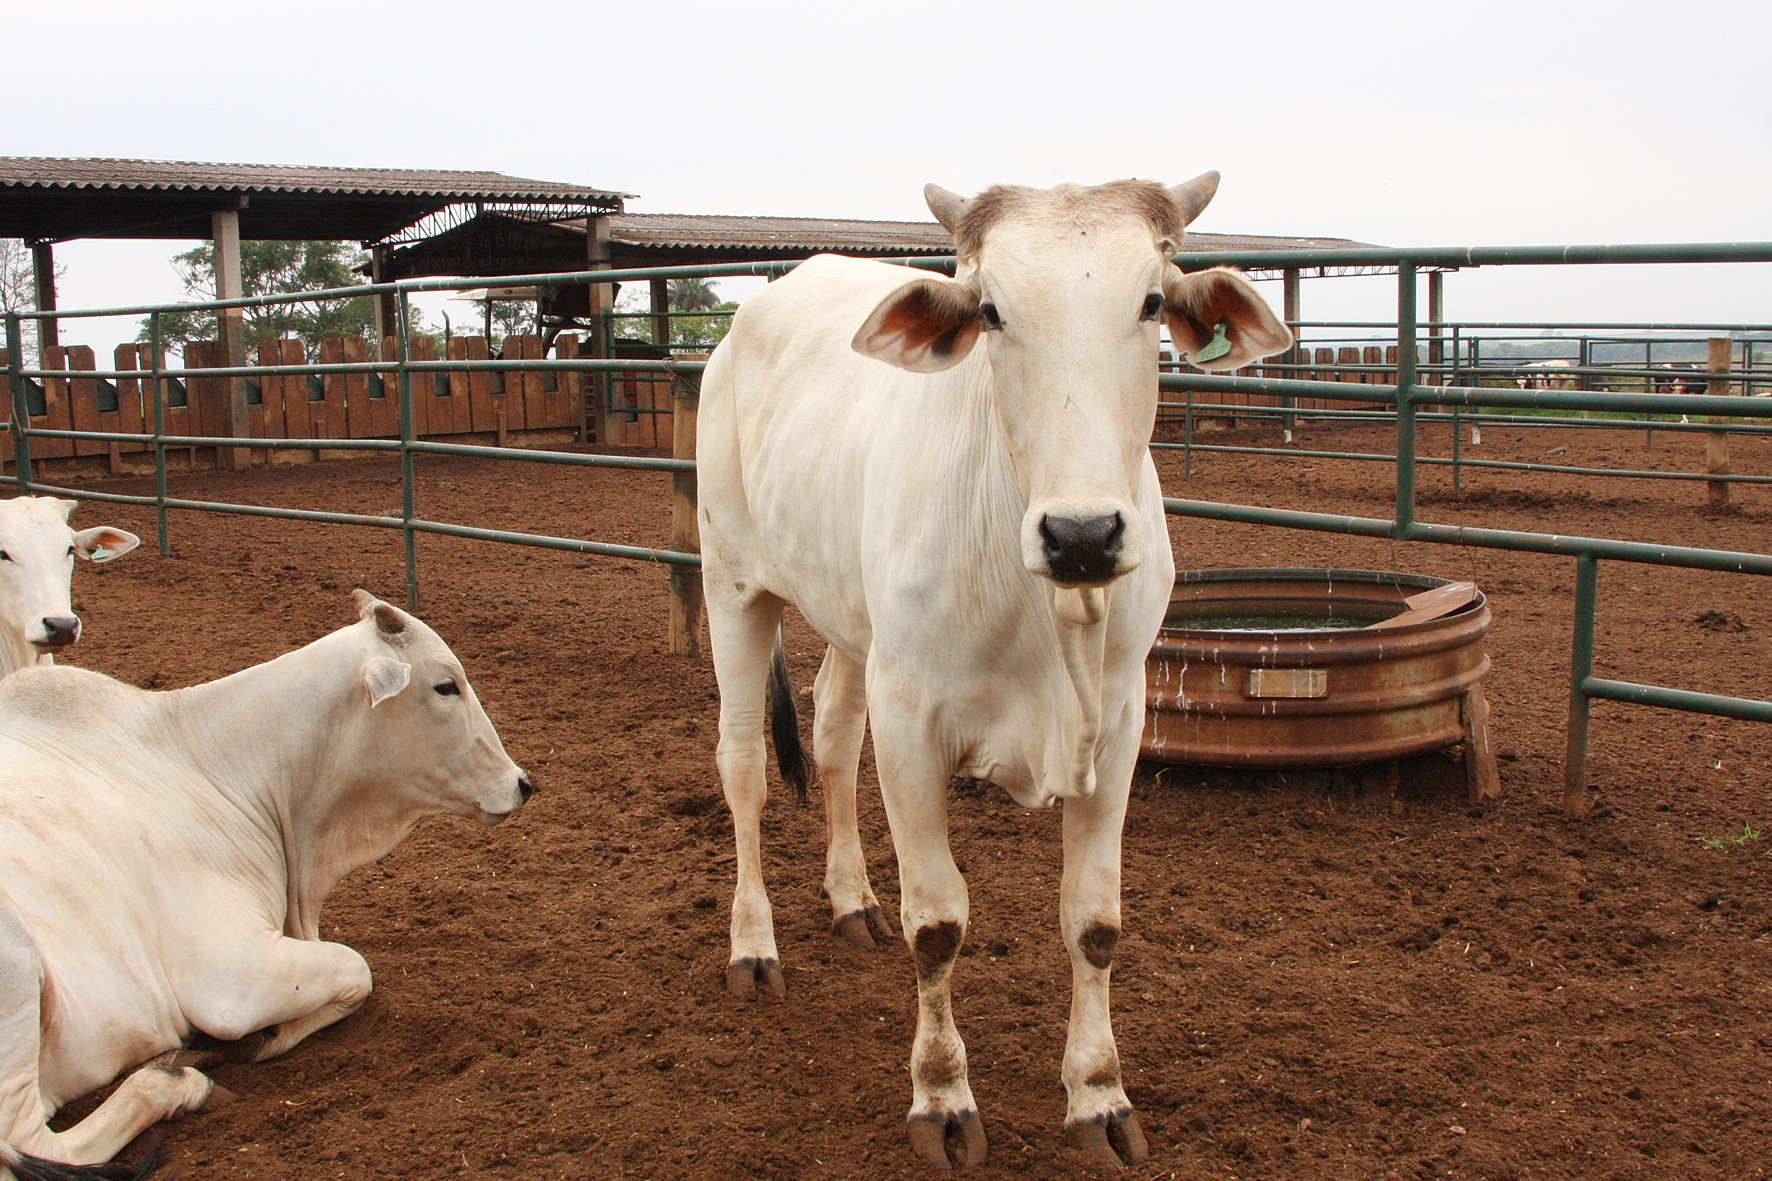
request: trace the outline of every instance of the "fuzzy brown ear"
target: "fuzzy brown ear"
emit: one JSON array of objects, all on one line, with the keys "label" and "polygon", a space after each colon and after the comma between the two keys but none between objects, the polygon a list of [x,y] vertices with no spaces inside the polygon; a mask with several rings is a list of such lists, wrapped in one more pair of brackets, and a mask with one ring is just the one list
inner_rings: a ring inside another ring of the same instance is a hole
[{"label": "fuzzy brown ear", "polygon": [[376,598],[368,592],[359,588],[352,591],[353,599],[359,611],[359,618],[365,620],[373,619],[379,632],[386,638],[398,637],[406,630],[407,616],[397,608]]},{"label": "fuzzy brown ear", "polygon": [[[1199,368],[1209,370],[1231,370],[1292,347],[1293,335],[1246,279],[1228,268],[1217,268],[1189,275],[1171,266],[1164,279],[1165,320],[1176,349]],[[1220,325],[1229,350],[1214,357],[1208,350],[1206,359],[1196,359],[1219,334]]]},{"label": "fuzzy brown ear", "polygon": [[912,372],[938,372],[959,363],[972,348],[980,331],[980,304],[975,289],[968,283],[936,277],[912,280],[886,297],[852,338],[852,347],[858,352]]},{"label": "fuzzy brown ear", "polygon": [[105,562],[124,555],[139,546],[140,540],[138,536],[130,532],[112,527],[101,526],[75,532],[75,553],[94,562]]}]

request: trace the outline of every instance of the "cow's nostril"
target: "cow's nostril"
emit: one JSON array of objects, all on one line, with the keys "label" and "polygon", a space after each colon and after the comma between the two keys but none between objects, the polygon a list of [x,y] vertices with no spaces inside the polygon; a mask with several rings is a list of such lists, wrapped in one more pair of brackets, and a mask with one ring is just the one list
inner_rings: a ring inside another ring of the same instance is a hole
[{"label": "cow's nostril", "polygon": [[527,802],[536,790],[534,783],[526,774],[521,774],[518,783],[518,788],[522,801]]},{"label": "cow's nostril", "polygon": [[41,621],[44,628],[46,637],[41,646],[45,648],[59,648],[72,644],[78,639],[80,627],[79,618],[72,616],[45,616]]},{"label": "cow's nostril", "polygon": [[1124,520],[1118,512],[1090,517],[1044,516],[1039,527],[1046,558],[1054,579],[1069,583],[1101,581],[1111,577],[1125,530]]}]

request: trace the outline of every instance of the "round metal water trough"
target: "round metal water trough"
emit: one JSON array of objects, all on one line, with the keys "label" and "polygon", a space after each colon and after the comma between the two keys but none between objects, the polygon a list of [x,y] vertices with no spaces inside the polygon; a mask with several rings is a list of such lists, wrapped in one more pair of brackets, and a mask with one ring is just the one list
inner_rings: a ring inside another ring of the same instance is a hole
[{"label": "round metal water trough", "polygon": [[[1167,618],[1147,661],[1147,722],[1140,752],[1159,761],[1241,767],[1335,767],[1402,758],[1464,743],[1473,797],[1498,794],[1480,684],[1490,666],[1481,642],[1492,620],[1484,596],[1472,585],[1400,573],[1316,569],[1232,569],[1178,574]],[[1457,602],[1442,614],[1423,604]]]}]

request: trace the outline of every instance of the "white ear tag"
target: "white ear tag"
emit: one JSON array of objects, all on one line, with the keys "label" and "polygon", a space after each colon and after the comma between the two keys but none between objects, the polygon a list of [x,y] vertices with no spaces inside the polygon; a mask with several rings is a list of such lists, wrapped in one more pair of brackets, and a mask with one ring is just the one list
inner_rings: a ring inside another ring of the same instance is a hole
[{"label": "white ear tag", "polygon": [[1195,364],[1212,361],[1227,355],[1232,350],[1226,334],[1226,323],[1220,322],[1214,325],[1214,334],[1212,340],[1195,353],[1192,359]]}]

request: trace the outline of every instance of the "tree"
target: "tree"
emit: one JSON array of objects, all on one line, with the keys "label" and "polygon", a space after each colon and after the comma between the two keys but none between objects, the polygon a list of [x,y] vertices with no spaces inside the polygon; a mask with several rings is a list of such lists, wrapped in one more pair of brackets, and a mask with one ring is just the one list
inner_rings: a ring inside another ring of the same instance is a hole
[{"label": "tree", "polygon": [[[354,269],[366,259],[348,243],[263,241],[241,241],[242,295],[251,297],[357,286],[366,282]],[[372,335],[375,318],[373,299],[366,295],[316,301],[304,301],[244,308],[244,340],[249,350],[264,341],[286,337],[297,337],[314,353],[322,338]],[[197,300],[217,299],[214,243],[205,243],[176,256],[171,262],[188,296]],[[212,339],[218,334],[214,311],[176,311],[160,314],[160,338],[170,348],[181,349],[188,341]],[[149,321],[143,320],[137,340],[149,340]]]},{"label": "tree", "polygon": [[[22,239],[0,239],[0,309],[7,311],[37,311],[35,261],[33,251]],[[22,363],[26,368],[35,368],[39,362],[40,352],[38,348],[39,326],[37,320],[21,321]],[[58,280],[65,271],[65,266],[56,266],[55,275]],[[0,337],[0,351],[5,347],[4,337]]]},{"label": "tree", "polygon": [[682,312],[704,312],[716,309],[721,301],[711,281],[705,278],[689,277],[667,280],[668,305],[671,311]]}]

